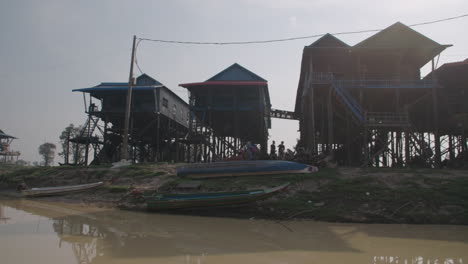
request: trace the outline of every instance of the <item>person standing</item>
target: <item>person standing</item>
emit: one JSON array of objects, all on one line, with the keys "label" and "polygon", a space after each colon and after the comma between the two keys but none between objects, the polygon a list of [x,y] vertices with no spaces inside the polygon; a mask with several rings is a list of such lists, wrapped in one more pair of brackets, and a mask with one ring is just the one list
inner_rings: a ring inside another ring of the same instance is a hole
[{"label": "person standing", "polygon": [[247,160],[251,160],[253,159],[252,146],[251,142],[249,140],[243,148],[244,159]]},{"label": "person standing", "polygon": [[276,148],[275,141],[272,141],[272,144],[270,146],[270,158],[272,159],[276,159]]},{"label": "person standing", "polygon": [[278,145],[278,153],[279,159],[284,160],[285,149],[284,142],[285,141],[281,141],[281,143],[282,144]]}]

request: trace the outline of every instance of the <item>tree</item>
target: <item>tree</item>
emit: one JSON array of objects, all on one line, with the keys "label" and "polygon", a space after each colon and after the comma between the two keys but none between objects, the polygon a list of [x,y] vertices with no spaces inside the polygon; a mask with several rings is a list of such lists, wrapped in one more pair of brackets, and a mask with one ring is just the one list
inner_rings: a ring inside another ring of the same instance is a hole
[{"label": "tree", "polygon": [[74,124],[69,124],[62,132],[59,138],[61,144],[62,150],[59,154],[59,156],[63,157],[65,163],[69,162],[68,158],[70,154],[73,159],[74,163],[79,164],[84,161],[84,155],[86,146],[82,144],[78,144],[70,141],[70,140],[79,136],[82,129],[82,126],[75,127]]},{"label": "tree", "polygon": [[44,166],[50,166],[53,162],[55,156],[55,152],[56,146],[55,144],[46,142],[46,143],[43,144],[39,146],[38,150],[40,155],[43,157],[44,162]]}]

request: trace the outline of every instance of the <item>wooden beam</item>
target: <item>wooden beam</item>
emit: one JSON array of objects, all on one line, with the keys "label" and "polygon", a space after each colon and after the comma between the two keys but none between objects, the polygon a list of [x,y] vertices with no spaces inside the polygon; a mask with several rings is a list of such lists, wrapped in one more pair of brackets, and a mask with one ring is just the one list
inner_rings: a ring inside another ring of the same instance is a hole
[{"label": "wooden beam", "polygon": [[310,58],[309,68],[308,83],[307,83],[310,95],[310,126],[310,144],[309,149],[313,154],[317,154],[316,143],[316,138],[315,117],[315,93],[313,83],[313,70],[312,55]]},{"label": "wooden beam", "polygon": [[[434,132],[435,154],[435,165],[438,169],[439,168],[441,164],[441,151],[440,147],[441,147],[440,141],[439,128],[438,105],[438,98],[437,87],[435,84],[432,89],[433,112],[434,124]],[[434,82],[436,81],[435,70],[435,63],[433,58],[431,62],[432,64],[432,78]]]},{"label": "wooden beam", "polygon": [[328,144],[327,148],[331,155],[332,152],[332,145],[334,142],[334,137],[333,139],[334,134],[333,125],[333,104],[332,106],[333,92],[332,87],[330,87],[329,90],[328,98],[327,103],[327,115],[328,123],[327,121],[328,127]]}]

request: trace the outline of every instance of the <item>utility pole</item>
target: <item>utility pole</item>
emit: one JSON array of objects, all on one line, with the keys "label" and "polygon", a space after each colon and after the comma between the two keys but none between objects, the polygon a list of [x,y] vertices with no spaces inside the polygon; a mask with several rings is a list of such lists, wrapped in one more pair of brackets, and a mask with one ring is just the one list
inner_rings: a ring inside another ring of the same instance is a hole
[{"label": "utility pole", "polygon": [[128,87],[126,100],[125,117],[124,122],[123,141],[122,148],[121,159],[128,160],[128,145],[129,123],[131,110],[132,94],[132,88],[134,80],[133,75],[133,71],[135,52],[136,38],[135,34],[133,37],[133,41],[131,58],[130,69]]}]

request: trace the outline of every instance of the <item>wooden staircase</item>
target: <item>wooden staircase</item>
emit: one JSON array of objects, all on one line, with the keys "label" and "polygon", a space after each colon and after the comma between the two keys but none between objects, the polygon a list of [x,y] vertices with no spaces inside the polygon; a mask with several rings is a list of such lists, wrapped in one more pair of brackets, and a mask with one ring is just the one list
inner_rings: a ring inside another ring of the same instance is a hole
[{"label": "wooden staircase", "polygon": [[99,143],[101,139],[97,136],[93,136],[93,134],[95,130],[98,126],[99,118],[91,115],[89,115],[88,118],[83,126],[83,127],[78,136],[72,139],[70,139],[71,142],[80,143],[78,144]]}]

